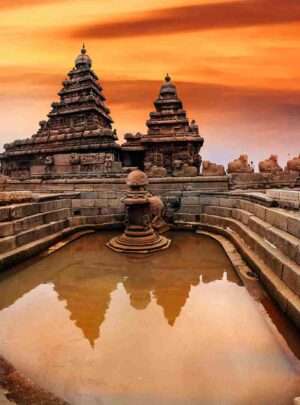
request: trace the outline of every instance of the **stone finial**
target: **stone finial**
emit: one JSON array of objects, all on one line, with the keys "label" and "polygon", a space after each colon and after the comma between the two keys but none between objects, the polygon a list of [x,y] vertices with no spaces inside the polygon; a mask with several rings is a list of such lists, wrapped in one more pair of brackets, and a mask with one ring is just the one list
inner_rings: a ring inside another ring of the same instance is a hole
[{"label": "stone finial", "polygon": [[227,172],[230,174],[239,173],[237,174],[248,173],[252,173],[254,172],[254,168],[249,164],[248,159],[248,155],[244,154],[239,156],[239,158],[234,160],[228,164],[228,167]]},{"label": "stone finial", "polygon": [[172,81],[171,80],[171,78],[168,73],[167,73],[165,77],[165,81],[168,82]]},{"label": "stone finial", "polygon": [[271,155],[268,159],[262,160],[264,161],[259,162],[259,171],[262,173],[278,173],[283,171],[283,169],[279,166],[278,162],[278,158],[277,155]]},{"label": "stone finial", "polygon": [[90,67],[91,67],[92,63],[92,62],[91,58],[87,55],[87,51],[86,50],[84,42],[83,44],[80,53],[77,57],[75,61],[75,66],[78,67],[82,65],[86,65]]},{"label": "stone finial", "polygon": [[126,182],[129,187],[141,187],[146,186],[149,182],[148,177],[143,171],[136,169],[138,170],[133,170],[128,176]]}]

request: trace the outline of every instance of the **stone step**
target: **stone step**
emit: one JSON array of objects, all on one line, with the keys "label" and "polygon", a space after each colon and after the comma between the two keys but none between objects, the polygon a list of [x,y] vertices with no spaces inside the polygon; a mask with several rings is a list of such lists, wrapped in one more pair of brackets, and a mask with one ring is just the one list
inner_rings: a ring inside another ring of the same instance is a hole
[{"label": "stone step", "polygon": [[16,204],[0,207],[0,222],[6,222],[11,221],[38,214],[61,209],[66,208],[72,208],[72,199],[62,199],[60,200],[38,202],[25,203],[21,204]]},{"label": "stone step", "polygon": [[71,208],[62,208],[54,211],[45,212],[25,217],[14,221],[4,222],[0,223],[0,238],[10,236],[16,235],[19,233],[44,224],[55,221],[68,218],[71,216]]},{"label": "stone step", "polygon": [[61,239],[75,232],[87,229],[86,225],[85,227],[67,227],[55,233],[53,233],[42,238],[16,248],[7,252],[0,254],[0,271],[4,271],[11,266],[16,264],[24,260],[34,256],[60,240]]},{"label": "stone step", "polygon": [[300,328],[300,297],[288,287],[285,282],[278,277],[273,271],[272,267],[267,265],[259,256],[259,255],[252,250],[238,234],[230,229],[226,229],[215,225],[209,225],[205,223],[198,223],[199,228],[210,232],[219,233],[229,239],[235,246],[239,252],[249,265],[252,268],[258,273],[261,280],[270,294],[289,318],[293,320],[296,325]]},{"label": "stone step", "polygon": [[245,242],[272,270],[289,288],[299,296],[300,296],[300,266],[298,265],[276,247],[272,245],[261,236],[249,228],[249,227],[234,219],[221,217],[216,215],[202,214],[200,221],[212,225],[218,226],[230,231],[234,232],[242,238]]},{"label": "stone step", "polygon": [[300,239],[300,212],[293,211],[289,211],[279,208],[275,208],[270,205],[271,203],[270,198],[261,193],[248,193],[244,195],[231,193],[232,194],[220,194],[215,193],[211,195],[201,193],[201,194],[189,196],[184,196],[181,200],[181,208],[179,212],[189,213],[189,208],[193,206],[193,213],[196,213],[197,209],[196,206],[199,206],[199,210],[205,211],[209,207],[219,207],[224,208],[223,215],[226,216],[234,216],[234,210],[231,215],[231,210],[238,209],[256,216],[264,221],[281,230],[287,232]]},{"label": "stone step", "polygon": [[[248,226],[252,230],[259,235],[274,245],[292,260],[299,264],[300,264],[300,239],[291,234],[274,226],[253,214],[241,209],[230,208],[217,206],[208,206],[204,208],[204,212],[211,215],[215,215],[225,217],[231,217]],[[263,214],[256,210],[256,213],[266,218]]]},{"label": "stone step", "polygon": [[3,238],[0,239],[0,254],[6,253],[23,245],[45,237],[53,233],[57,232],[61,230],[69,225],[69,219],[63,219],[58,221],[53,221],[49,223],[37,226],[33,228],[19,233],[19,234]]},{"label": "stone step", "polygon": [[[61,230],[69,225],[69,220],[67,219],[62,219],[64,220],[55,221],[44,224],[20,233],[15,237],[16,239],[16,247],[22,246],[22,245],[30,243],[36,240],[41,239],[47,236],[57,232]],[[1,239],[0,242],[1,244]]]}]

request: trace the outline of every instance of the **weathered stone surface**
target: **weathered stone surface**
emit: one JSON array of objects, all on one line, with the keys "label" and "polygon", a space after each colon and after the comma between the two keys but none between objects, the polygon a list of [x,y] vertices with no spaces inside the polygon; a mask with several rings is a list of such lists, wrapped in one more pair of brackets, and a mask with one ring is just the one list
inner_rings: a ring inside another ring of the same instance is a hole
[{"label": "weathered stone surface", "polygon": [[80,212],[82,216],[97,216],[99,213],[99,208],[86,208],[82,207],[81,209],[80,207]]},{"label": "weathered stone surface", "polygon": [[276,209],[268,209],[266,212],[266,222],[267,222],[276,227],[282,230],[287,231],[288,227],[288,216],[286,215],[282,212]]},{"label": "weathered stone surface", "polygon": [[39,213],[40,209],[40,208],[39,204],[35,203],[26,203],[28,204],[11,205],[10,208],[10,216],[12,219],[16,219],[31,215],[33,215]]},{"label": "weathered stone surface", "polygon": [[287,162],[287,167],[286,165],[285,171],[289,173],[295,173],[299,174],[300,172],[300,153],[299,156],[292,159]]},{"label": "weathered stone surface", "polygon": [[0,222],[7,221],[10,219],[10,208],[6,207],[0,207]]},{"label": "weathered stone surface", "polygon": [[300,266],[290,263],[288,264],[284,264],[283,267],[283,274],[282,278],[286,285],[299,296],[300,296]]},{"label": "weathered stone surface", "polygon": [[0,237],[3,237],[10,236],[14,234],[14,226],[13,222],[7,222],[3,223],[0,223]]},{"label": "weathered stone surface", "polygon": [[204,161],[202,165],[202,175],[205,176],[223,176],[226,174],[225,169],[223,165],[216,164],[209,161]]},{"label": "weathered stone surface", "polygon": [[5,253],[15,248],[16,246],[16,237],[14,236],[9,236],[0,239],[0,254]]},{"label": "weathered stone surface", "polygon": [[237,220],[241,222],[245,225],[248,225],[249,220],[252,215],[253,217],[253,214],[247,211],[239,209],[233,209],[232,212],[232,217]]},{"label": "weathered stone surface", "polygon": [[231,174],[232,173],[252,173],[254,172],[254,168],[248,163],[248,156],[246,155],[241,155],[238,159],[234,160],[228,164],[228,167],[227,172]]},{"label": "weathered stone surface", "polygon": [[264,238],[266,238],[268,229],[271,228],[271,225],[266,223],[259,218],[253,215],[249,218],[248,224],[249,228]]},{"label": "weathered stone surface", "polygon": [[270,158],[266,159],[266,160],[259,162],[259,171],[262,173],[279,173],[283,171],[283,169],[279,166],[278,161],[278,156],[274,155],[271,155]]}]

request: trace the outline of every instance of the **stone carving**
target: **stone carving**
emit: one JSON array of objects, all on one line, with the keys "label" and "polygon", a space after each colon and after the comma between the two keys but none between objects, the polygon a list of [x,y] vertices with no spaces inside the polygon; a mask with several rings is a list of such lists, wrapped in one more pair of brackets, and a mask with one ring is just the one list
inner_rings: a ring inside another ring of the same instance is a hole
[{"label": "stone carving", "polygon": [[254,173],[254,168],[248,162],[248,157],[245,153],[244,155],[240,155],[240,157],[239,158],[234,160],[228,164],[228,168],[227,171],[229,174],[236,173],[240,174],[245,173]]},{"label": "stone carving", "polygon": [[150,177],[165,177],[167,174],[167,170],[162,166],[154,165],[150,162],[145,162],[144,166],[146,174]]},{"label": "stone carving", "polygon": [[279,166],[278,161],[278,157],[275,155],[271,155],[270,158],[263,161],[259,162],[259,171],[262,173],[274,173],[274,174],[282,172],[284,170]]},{"label": "stone carving", "polygon": [[300,173],[300,155],[299,153],[298,157],[295,157],[287,162],[287,164],[285,168],[285,172],[290,173]]},{"label": "stone carving", "polygon": [[174,160],[173,163],[173,176],[178,177],[194,177],[198,175],[198,169],[195,167],[183,162],[183,160]]},{"label": "stone carving", "polygon": [[151,196],[150,198],[149,196],[150,208],[151,216],[152,220],[151,222],[152,226],[156,231],[160,233],[160,234],[169,230],[170,228],[164,219],[166,210],[165,206],[163,202],[159,196]]},{"label": "stone carving", "polygon": [[213,163],[209,161],[203,161],[202,170],[202,175],[205,176],[223,176],[226,174],[224,166],[219,164]]},{"label": "stone carving", "polygon": [[199,134],[199,128],[195,120],[192,120],[190,124],[190,131],[193,133],[197,135]]},{"label": "stone carving", "polygon": [[[127,211],[127,215],[126,228],[123,234],[110,240],[107,246],[116,251],[122,253],[149,253],[168,248],[171,241],[155,232],[152,226],[152,221],[156,217],[155,222],[159,223],[159,217],[161,217],[162,209],[160,202],[153,198],[145,188],[149,181],[147,175],[143,172],[139,170],[135,170],[127,176],[127,183],[129,190],[123,200]],[[150,200],[152,198],[152,209]]]},{"label": "stone carving", "polygon": [[73,153],[70,156],[70,164],[73,165],[79,165],[81,163],[81,159],[79,154]]},{"label": "stone carving", "polygon": [[140,140],[142,136],[142,134],[138,132],[136,134],[128,133],[125,134],[124,137],[125,140],[131,142],[140,141]]},{"label": "stone carving", "polygon": [[44,160],[44,164],[47,166],[52,166],[54,164],[54,160],[53,156],[49,155],[50,156],[46,156]]}]

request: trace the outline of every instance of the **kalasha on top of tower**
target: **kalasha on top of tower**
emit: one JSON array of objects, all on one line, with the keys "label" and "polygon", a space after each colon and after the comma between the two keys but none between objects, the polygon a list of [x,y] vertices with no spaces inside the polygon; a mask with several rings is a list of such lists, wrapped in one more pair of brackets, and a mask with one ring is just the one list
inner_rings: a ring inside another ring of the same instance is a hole
[{"label": "kalasha on top of tower", "polygon": [[87,55],[86,50],[84,42],[80,53],[75,60],[75,64],[76,68],[80,68],[82,66],[88,66],[90,69],[92,65],[92,61],[91,58]]}]

